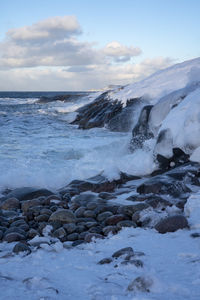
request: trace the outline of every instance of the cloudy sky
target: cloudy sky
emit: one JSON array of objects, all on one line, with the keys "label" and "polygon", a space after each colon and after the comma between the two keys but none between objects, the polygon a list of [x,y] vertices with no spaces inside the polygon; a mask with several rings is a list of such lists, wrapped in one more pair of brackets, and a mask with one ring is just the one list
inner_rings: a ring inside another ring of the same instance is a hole
[{"label": "cloudy sky", "polygon": [[200,20],[199,16],[200,6],[200,0],[84,0],[0,0],[0,91],[13,90],[60,90],[60,91],[97,89],[112,84],[126,84],[143,78],[158,70],[179,62],[200,56]]}]

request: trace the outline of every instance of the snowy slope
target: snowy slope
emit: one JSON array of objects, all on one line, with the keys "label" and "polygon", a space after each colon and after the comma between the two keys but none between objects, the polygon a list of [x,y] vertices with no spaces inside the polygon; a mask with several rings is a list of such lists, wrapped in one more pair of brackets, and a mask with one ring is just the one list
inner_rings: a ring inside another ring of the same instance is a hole
[{"label": "snowy slope", "polygon": [[109,93],[112,99],[117,99],[125,105],[127,100],[133,98],[145,96],[149,99],[152,104],[155,104],[159,98],[171,92],[182,88],[186,86],[189,82],[198,80],[197,75],[199,78],[200,62],[200,58],[195,59],[180,63],[172,66],[166,69],[159,71],[152,75],[139,82],[134,83],[126,86],[122,89],[116,89]]}]

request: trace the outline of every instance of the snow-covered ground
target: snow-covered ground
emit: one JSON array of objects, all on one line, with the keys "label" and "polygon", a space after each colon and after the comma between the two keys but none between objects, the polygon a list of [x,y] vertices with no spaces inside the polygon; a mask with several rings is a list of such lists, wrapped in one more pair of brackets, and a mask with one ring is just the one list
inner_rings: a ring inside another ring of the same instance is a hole
[{"label": "snow-covered ground", "polygon": [[[97,240],[89,244],[79,246],[72,249],[65,249],[60,242],[50,246],[44,244],[44,248],[36,251],[27,256],[23,256],[17,255],[8,257],[8,246],[11,250],[13,244],[0,243],[0,276],[1,292],[0,299],[4,300],[23,299],[50,299],[115,300],[125,299],[144,300],[181,300],[185,299],[190,300],[200,300],[200,238],[191,238],[192,231],[186,230],[180,230],[174,233],[160,234],[154,230],[137,228],[125,228],[118,234],[104,240]],[[124,260],[124,256],[115,259],[109,264],[101,265],[97,264],[101,259],[111,257],[113,253],[124,247],[132,247],[135,252],[134,259],[140,259],[144,264],[143,268],[130,264],[124,265],[120,263]],[[131,291],[127,288],[133,280],[138,277],[143,277],[149,284],[149,292],[142,292],[136,288]],[[143,251],[144,255],[138,254]]]}]

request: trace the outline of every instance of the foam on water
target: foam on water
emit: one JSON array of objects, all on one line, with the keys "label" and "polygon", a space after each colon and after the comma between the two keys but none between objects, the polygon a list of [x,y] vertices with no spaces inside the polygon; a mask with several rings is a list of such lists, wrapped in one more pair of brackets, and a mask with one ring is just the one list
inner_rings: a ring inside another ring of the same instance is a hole
[{"label": "foam on water", "polygon": [[59,101],[45,104],[39,104],[34,100],[28,101],[16,99],[0,101],[0,110],[3,114],[0,118],[0,143],[1,147],[0,156],[0,190],[7,188],[12,188],[26,186],[32,186],[45,187],[51,189],[56,189],[65,185],[74,179],[84,179],[102,173],[110,179],[117,178],[121,170],[133,174],[143,174],[151,172],[153,167],[152,160],[152,154],[148,149],[138,150],[135,154],[130,154],[129,149],[129,144],[132,134],[111,132],[104,128],[98,128],[87,130],[80,130],[75,126],[70,125],[69,122],[73,121],[76,115],[75,110],[79,107],[92,101],[95,97],[91,95],[88,97],[83,97],[76,102],[64,103]]}]

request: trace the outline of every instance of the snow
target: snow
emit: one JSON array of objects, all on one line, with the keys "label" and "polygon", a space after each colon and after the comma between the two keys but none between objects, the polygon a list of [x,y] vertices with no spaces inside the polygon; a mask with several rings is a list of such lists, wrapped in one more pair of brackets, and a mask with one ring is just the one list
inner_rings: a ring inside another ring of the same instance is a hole
[{"label": "snow", "polygon": [[[16,255],[4,258],[4,256],[14,245],[5,243],[0,244],[0,267],[1,299],[28,299],[55,299],[110,300],[132,299],[161,300],[181,300],[185,299],[190,300],[197,300],[200,296],[200,273],[199,262],[200,258],[199,249],[200,244],[198,239],[190,238],[191,231],[185,230],[180,230],[174,233],[170,233],[162,235],[151,229],[146,230],[139,228],[125,228],[117,235],[111,236],[103,240],[97,240],[89,244],[81,245],[72,249],[68,246],[66,250],[60,242],[59,242],[34,251],[29,255]],[[109,264],[102,265],[98,265],[97,262],[106,257],[111,257],[113,253],[124,247],[132,247],[136,253],[143,252],[142,256],[137,255],[136,258],[142,260],[144,264],[143,268],[138,268],[133,265],[122,265],[123,257],[116,259]],[[150,289],[150,293],[146,293],[138,291],[128,291],[127,288],[130,283],[139,276],[143,276],[150,279],[152,282]]]},{"label": "snow", "polygon": [[200,227],[200,192],[196,192],[198,193],[191,195],[187,201],[187,202],[184,208],[185,212],[185,214],[188,218],[189,223],[191,227],[195,229],[199,229]]},{"label": "snow", "polygon": [[178,64],[176,64],[166,69],[157,72],[141,81],[128,85],[123,88],[116,89],[109,93],[110,98],[114,100],[118,99],[125,106],[128,99],[139,97],[144,97],[148,99],[151,104],[155,104],[161,97],[174,91],[185,87],[187,84],[198,80],[200,72],[200,57],[195,59],[191,60]]}]

